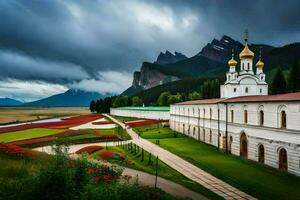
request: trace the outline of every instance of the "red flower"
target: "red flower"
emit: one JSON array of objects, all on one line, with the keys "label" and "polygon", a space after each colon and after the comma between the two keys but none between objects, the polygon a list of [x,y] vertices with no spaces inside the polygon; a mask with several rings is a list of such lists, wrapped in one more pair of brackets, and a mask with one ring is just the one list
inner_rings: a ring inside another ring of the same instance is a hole
[{"label": "red flower", "polygon": [[106,121],[102,121],[98,122],[94,122],[91,124],[96,125],[100,125],[113,124],[113,123]]},{"label": "red flower", "polygon": [[90,146],[84,147],[75,152],[77,154],[86,153],[90,154],[96,151],[103,149],[103,147],[101,147],[103,146],[94,145]]},{"label": "red flower", "polygon": [[139,121],[127,122],[126,124],[131,127],[135,127],[149,125],[154,124],[158,124],[161,122],[158,120],[143,120]]}]

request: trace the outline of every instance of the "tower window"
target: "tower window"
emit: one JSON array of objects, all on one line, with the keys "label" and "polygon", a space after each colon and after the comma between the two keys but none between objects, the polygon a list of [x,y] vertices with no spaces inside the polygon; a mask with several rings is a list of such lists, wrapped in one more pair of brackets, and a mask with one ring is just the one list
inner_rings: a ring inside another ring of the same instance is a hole
[{"label": "tower window", "polygon": [[245,88],[245,93],[248,93],[248,87]]},{"label": "tower window", "polygon": [[236,92],[236,88],[234,88],[234,92]]},{"label": "tower window", "polygon": [[235,111],[231,110],[231,121],[233,124],[234,120],[234,112]]},{"label": "tower window", "polygon": [[247,67],[248,65],[247,70],[250,70],[250,63],[247,63]]},{"label": "tower window", "polygon": [[262,93],[262,89],[260,89],[260,93]]}]

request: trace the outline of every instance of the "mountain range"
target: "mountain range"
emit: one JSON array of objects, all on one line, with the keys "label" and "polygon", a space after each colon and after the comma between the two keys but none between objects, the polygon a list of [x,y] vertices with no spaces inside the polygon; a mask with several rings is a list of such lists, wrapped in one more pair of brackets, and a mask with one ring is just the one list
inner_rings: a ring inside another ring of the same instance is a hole
[{"label": "mountain range", "polygon": [[[214,39],[202,48],[200,52],[189,58],[180,53],[176,53],[182,55],[179,60],[174,62],[174,54],[172,54],[168,51],[165,53],[160,53],[156,61],[152,63],[146,62],[142,63],[141,70],[134,73],[132,86],[126,90],[121,94],[132,96],[137,94],[142,91],[146,91],[151,88],[167,83],[179,80],[196,77],[209,79],[210,78],[223,78],[228,68],[227,61],[231,58],[232,50],[235,52],[235,60],[240,61],[238,56],[244,47],[244,45],[238,41],[231,38],[231,37],[225,35],[220,39]],[[300,59],[300,43],[293,43],[280,47],[276,47],[265,44],[250,44],[249,47],[255,54],[254,62],[255,64],[261,51],[261,56],[265,64],[264,70],[267,74],[267,81],[269,81],[272,76],[274,70],[278,65],[284,70],[288,68]]]},{"label": "mountain range", "polygon": [[91,100],[103,98],[107,96],[111,96],[108,94],[106,95],[100,94],[96,92],[86,92],[86,91],[70,89],[63,93],[58,94],[35,101],[26,103],[24,103],[13,99],[5,98],[0,98],[0,107],[9,106],[16,106],[37,107],[72,107],[85,106],[89,106]]},{"label": "mountain range", "polygon": [[23,102],[10,98],[0,98],[0,107],[3,106],[18,106],[22,104],[23,104]]}]

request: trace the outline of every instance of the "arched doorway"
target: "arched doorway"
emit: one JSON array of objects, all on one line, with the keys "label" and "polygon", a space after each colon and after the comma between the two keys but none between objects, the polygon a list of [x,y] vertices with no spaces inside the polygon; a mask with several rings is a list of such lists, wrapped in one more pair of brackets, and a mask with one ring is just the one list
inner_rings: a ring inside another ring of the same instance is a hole
[{"label": "arched doorway", "polygon": [[284,170],[282,171],[287,171],[288,167],[287,158],[287,152],[283,147],[281,150],[280,148],[279,155],[279,169]]},{"label": "arched doorway", "polygon": [[260,163],[264,163],[265,158],[265,154],[264,147],[261,143],[258,148],[258,160]]},{"label": "arched doorway", "polygon": [[240,156],[244,158],[247,158],[248,154],[248,148],[247,137],[245,133],[242,133],[240,137]]}]

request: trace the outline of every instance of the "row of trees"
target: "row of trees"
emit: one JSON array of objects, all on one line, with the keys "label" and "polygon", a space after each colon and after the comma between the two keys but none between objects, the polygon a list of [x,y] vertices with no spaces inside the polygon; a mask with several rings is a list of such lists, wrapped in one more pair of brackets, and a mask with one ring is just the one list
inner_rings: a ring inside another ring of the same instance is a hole
[{"label": "row of trees", "polygon": [[116,107],[135,106],[142,106],[142,101],[139,97],[135,96],[136,97],[120,96],[110,96],[112,97],[107,97],[103,99],[96,100],[92,100],[89,107],[91,112],[103,113],[107,113],[109,112],[111,107]]},{"label": "row of trees", "polygon": [[289,92],[293,92],[300,91],[300,64],[299,62],[292,65],[287,76],[287,79],[280,67],[277,68],[274,76],[271,83],[270,88],[270,93],[273,94],[277,94]]},{"label": "row of trees", "polygon": [[157,100],[156,105],[163,106],[168,106],[172,104],[184,101],[192,100],[205,99],[214,98],[218,98],[220,95],[220,84],[218,79],[214,80],[209,80],[204,82],[199,92],[195,91],[188,93],[189,94],[184,93],[180,93],[172,94],[169,92],[165,92],[161,93],[161,94]]}]

